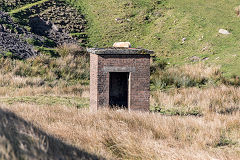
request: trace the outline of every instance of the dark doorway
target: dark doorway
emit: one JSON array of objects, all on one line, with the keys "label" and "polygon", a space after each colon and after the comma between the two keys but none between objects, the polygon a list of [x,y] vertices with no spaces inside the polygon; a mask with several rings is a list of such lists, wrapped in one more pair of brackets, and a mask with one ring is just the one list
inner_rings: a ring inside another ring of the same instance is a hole
[{"label": "dark doorway", "polygon": [[129,73],[127,72],[110,72],[110,76],[109,93],[109,105],[112,107],[128,108],[128,87]]}]

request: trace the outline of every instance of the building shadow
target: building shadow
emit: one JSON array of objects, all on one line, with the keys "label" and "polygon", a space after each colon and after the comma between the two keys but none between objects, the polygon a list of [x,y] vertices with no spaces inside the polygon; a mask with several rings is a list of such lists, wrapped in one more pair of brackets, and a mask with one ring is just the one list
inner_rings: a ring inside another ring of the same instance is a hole
[{"label": "building shadow", "polygon": [[29,122],[26,121],[12,112],[0,108],[0,159],[12,160],[17,159],[28,159],[35,160],[33,159],[44,160],[83,160],[81,159],[88,160],[97,160],[101,159],[101,160],[105,159],[105,158],[94,155],[70,145],[65,143],[41,130]]}]

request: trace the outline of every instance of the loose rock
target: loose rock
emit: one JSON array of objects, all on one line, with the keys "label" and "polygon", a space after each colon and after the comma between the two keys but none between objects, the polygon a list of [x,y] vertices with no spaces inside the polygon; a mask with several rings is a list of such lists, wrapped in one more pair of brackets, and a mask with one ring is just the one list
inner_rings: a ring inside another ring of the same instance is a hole
[{"label": "loose rock", "polygon": [[182,40],[182,44],[184,44],[186,40],[185,36]]},{"label": "loose rock", "polygon": [[227,35],[231,33],[227,30],[223,29],[219,29],[219,33],[222,34]]},{"label": "loose rock", "polygon": [[197,62],[201,60],[200,57],[194,56],[193,56],[188,59],[192,62]]}]

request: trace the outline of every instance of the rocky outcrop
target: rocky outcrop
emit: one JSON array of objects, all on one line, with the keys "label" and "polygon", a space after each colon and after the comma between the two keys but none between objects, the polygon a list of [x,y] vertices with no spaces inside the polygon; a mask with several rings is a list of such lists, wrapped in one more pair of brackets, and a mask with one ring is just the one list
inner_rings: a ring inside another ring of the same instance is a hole
[{"label": "rocky outcrop", "polygon": [[[25,18],[20,21],[27,22],[32,22],[32,20],[37,21],[39,25],[41,22],[39,21],[45,21],[43,22],[49,24],[51,25],[58,29],[58,31],[64,34],[62,38],[59,34],[55,34],[56,32],[53,32],[55,35],[50,37],[49,38],[55,41],[58,41],[59,37],[61,42],[65,40],[68,41],[69,37],[79,43],[81,44],[79,45],[85,46],[86,42],[86,34],[84,34],[87,22],[86,21],[84,17],[78,10],[66,3],[66,1],[62,0],[50,0],[38,5],[32,7],[18,13],[13,16],[18,17]],[[36,25],[28,24],[34,30],[36,29]],[[69,36],[70,33],[84,33],[82,34],[76,34],[72,36]],[[43,28],[44,24],[42,23],[41,25]],[[37,20],[36,17],[40,18]]]},{"label": "rocky outcrop", "polygon": [[[59,28],[65,30],[70,33],[76,33],[83,32],[86,24],[86,21],[81,13],[76,9],[68,4],[67,4],[65,0],[50,0],[40,4],[32,7],[21,12],[25,12],[25,15],[29,15],[29,16],[38,14],[38,15],[46,21],[50,21],[57,25],[58,27]],[[25,5],[33,3],[38,1],[40,0],[1,0],[0,3],[0,10],[7,12],[13,9],[19,8],[24,6]]]},{"label": "rocky outcrop", "polygon": [[5,13],[0,11],[0,54],[5,55],[10,53],[12,54],[11,56],[22,59],[28,58],[34,56],[38,54],[38,53],[34,48],[32,45],[27,43],[27,39],[32,38],[37,40],[41,42],[44,40],[40,37],[36,35],[34,35],[28,32],[24,29],[20,27],[12,21],[12,20],[9,15]]},{"label": "rocky outcrop", "polygon": [[72,44],[78,43],[72,37],[61,29],[60,29],[54,24],[50,21],[45,21],[41,18],[38,16],[34,16],[29,19],[29,24],[31,28],[31,32],[38,35],[47,37],[48,38],[55,41],[54,42],[58,45],[61,45],[65,43],[74,43]]},{"label": "rocky outcrop", "polygon": [[28,32],[26,30],[20,27],[18,26],[20,25],[15,24],[11,18],[8,14],[0,11],[0,32],[18,33],[21,34]]},{"label": "rocky outcrop", "polygon": [[[86,22],[83,16],[78,10],[72,7],[63,0],[50,0],[45,2],[23,10],[13,14],[14,20],[7,14],[1,10],[9,11],[9,10],[18,8],[28,4],[34,3],[39,0],[4,0],[0,2],[0,54],[4,55],[12,53],[14,58],[15,57],[22,59],[34,56],[38,54],[37,48],[42,47],[52,48],[66,43],[75,44],[79,44],[84,47],[86,43],[86,35],[84,34]],[[74,33],[76,34],[69,34]]]},{"label": "rocky outcrop", "polygon": [[37,55],[37,52],[32,45],[28,44],[24,39],[25,38],[20,37],[20,35],[13,33],[10,34],[5,32],[0,32],[0,52],[2,55],[9,56],[9,55],[8,54],[8,53],[12,54],[10,56],[13,57],[20,59],[24,59]]},{"label": "rocky outcrop", "polygon": [[[58,0],[53,0],[45,3],[38,7],[42,10],[39,14],[41,16],[40,17],[44,19],[46,21],[50,21],[54,23],[58,28],[65,31],[69,33],[77,33],[84,32],[86,24],[86,20],[85,20],[83,15],[77,10],[69,5],[64,1]],[[44,7],[47,9],[43,9]]]}]

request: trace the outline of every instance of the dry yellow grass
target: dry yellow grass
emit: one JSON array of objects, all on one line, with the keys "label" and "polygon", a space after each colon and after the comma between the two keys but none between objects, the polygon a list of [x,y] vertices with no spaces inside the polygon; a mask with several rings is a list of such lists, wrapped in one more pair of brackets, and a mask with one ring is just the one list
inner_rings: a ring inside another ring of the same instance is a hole
[{"label": "dry yellow grass", "polygon": [[61,80],[55,81],[53,85],[51,87],[51,84],[47,84],[44,80],[44,78],[38,77],[25,77],[13,75],[12,73],[7,73],[9,74],[0,74],[0,87],[1,85],[0,92],[0,96],[32,96],[42,94],[51,94],[65,96],[81,96],[88,97],[89,86],[83,85],[77,83],[73,85],[69,85],[68,82]]},{"label": "dry yellow grass", "polygon": [[216,82],[220,82],[224,79],[221,74],[220,69],[220,67],[216,66],[206,65],[203,63],[198,63],[194,64],[189,64],[181,66],[161,69],[161,66],[160,68],[156,68],[154,74],[153,72],[151,76],[152,86],[153,90],[165,90],[170,88],[199,87],[211,85],[216,85]]},{"label": "dry yellow grass", "polygon": [[62,159],[66,160],[71,159],[87,159],[100,159],[102,158],[95,155],[79,149],[68,144],[64,143],[58,139],[48,134],[37,127],[26,121],[20,117],[15,114],[4,109],[0,108],[0,160],[17,160],[21,159],[28,160],[49,160]]},{"label": "dry yellow grass", "polygon": [[202,114],[210,114],[214,113],[223,114],[235,114],[240,111],[240,88],[238,87],[234,87],[222,85],[217,87],[201,88],[189,88],[175,89],[171,91],[167,92],[160,91],[156,91],[152,93],[152,98],[151,102],[153,106],[158,106],[166,109],[170,109],[178,107],[180,108],[184,108],[191,109],[198,108],[201,113],[202,111]]},{"label": "dry yellow grass", "polygon": [[184,75],[192,77],[190,78],[192,79],[196,79],[211,78],[215,76],[220,74],[220,67],[218,66],[209,66],[203,63],[197,63],[195,64],[190,65],[188,64],[184,65],[177,68],[175,67],[169,69],[168,72],[177,72]]},{"label": "dry yellow grass", "polygon": [[[47,133],[79,148],[91,154],[95,154],[110,159],[177,159],[220,160],[225,160],[229,159],[238,160],[240,156],[240,113],[239,109],[240,105],[240,88],[231,86],[213,84],[215,85],[208,84],[201,88],[195,87],[184,88],[184,87],[152,91],[151,102],[151,106],[158,106],[160,113],[150,113],[128,112],[121,110],[116,111],[103,109],[97,112],[91,112],[87,109],[76,109],[81,107],[76,106],[75,103],[81,103],[81,97],[85,98],[89,98],[89,86],[74,83],[70,85],[68,84],[72,82],[61,79],[46,83],[44,77],[26,77],[14,75],[14,68],[8,72],[1,71],[0,78],[0,99],[10,99],[11,101],[7,103],[1,104],[1,108],[7,109],[35,125]],[[171,68],[166,70],[166,74],[171,73],[174,78],[181,74],[183,81],[187,77],[191,80],[198,82],[202,81],[203,79],[214,80],[215,76],[219,76],[219,67],[207,66],[203,64],[196,64],[194,65],[188,65],[178,68]],[[197,116],[167,116],[166,112],[161,111],[175,112],[176,109],[181,112],[186,112],[191,114],[192,110],[198,112]],[[58,97],[62,102],[49,104],[45,102],[41,103],[34,101],[37,96],[48,97],[45,101],[51,100],[51,97]],[[65,63],[63,59],[57,59],[57,64]],[[163,72],[159,72],[153,76],[159,76]],[[69,98],[75,101],[68,104]],[[11,63],[7,62],[5,68]],[[69,60],[69,55],[64,58]],[[31,98],[25,100],[24,97]],[[76,98],[80,96],[80,100]]]},{"label": "dry yellow grass", "polygon": [[109,159],[193,159],[212,160],[217,159],[221,160],[228,159],[239,159],[240,153],[240,128],[239,113],[232,115],[217,115],[215,114],[202,117],[197,117],[191,116],[187,117],[165,116],[155,113],[143,113],[133,112],[129,113],[125,111],[101,110],[95,113],[87,110],[70,107],[57,106],[53,107],[30,105],[20,105],[4,106],[18,115],[38,126],[48,133],[53,135],[65,141],[89,152],[97,154]]}]

